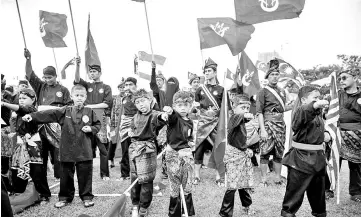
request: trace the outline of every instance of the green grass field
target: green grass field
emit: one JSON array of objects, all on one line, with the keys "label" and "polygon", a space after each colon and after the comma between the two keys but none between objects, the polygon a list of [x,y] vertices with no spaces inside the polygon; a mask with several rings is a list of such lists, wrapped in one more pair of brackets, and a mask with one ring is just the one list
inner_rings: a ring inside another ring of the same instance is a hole
[{"label": "green grass field", "polygon": [[[58,201],[57,196],[53,196],[48,204],[34,206],[16,215],[20,217],[75,217],[84,214],[91,216],[102,216],[110,208],[117,198],[115,197],[94,197],[95,206],[90,208],[84,208],[80,198],[76,196],[72,204],[61,209],[54,208],[54,204]],[[200,185],[194,186],[193,191],[193,200],[195,205],[196,217],[210,217],[219,216],[218,214],[222,201],[225,190],[225,188],[218,188],[215,183],[215,171],[211,169],[202,169],[201,172],[202,181]],[[258,181],[260,181],[260,170],[255,167],[255,192],[252,196],[253,202],[253,208],[256,212],[255,216],[260,217],[271,217],[280,216],[280,212],[285,191],[285,186],[280,187],[272,186],[265,188],[258,185]],[[347,165],[344,161],[341,176],[341,191],[340,204],[336,205],[336,198],[327,201],[327,208],[328,216],[337,217],[361,217],[361,204],[351,201],[348,194],[348,180],[349,178]],[[99,174],[99,160],[97,157],[94,161],[93,188],[93,194],[118,194],[123,192],[130,184],[130,180],[121,182],[115,180],[120,177],[119,164],[116,167],[111,169],[111,180],[106,182],[101,180]],[[168,216],[169,197],[168,182],[166,179],[162,181],[167,187],[163,192],[163,197],[154,197],[152,204],[149,210],[149,216],[154,217],[164,217]],[[303,204],[296,215],[306,217],[311,216],[311,210],[306,197],[305,197]],[[240,201],[236,194],[234,217],[245,216],[242,212]],[[126,216],[130,216],[131,201],[128,197],[127,204],[127,208]],[[52,190],[52,193],[57,194],[59,190],[58,187]],[[54,180],[50,179],[50,185],[54,184]]]}]

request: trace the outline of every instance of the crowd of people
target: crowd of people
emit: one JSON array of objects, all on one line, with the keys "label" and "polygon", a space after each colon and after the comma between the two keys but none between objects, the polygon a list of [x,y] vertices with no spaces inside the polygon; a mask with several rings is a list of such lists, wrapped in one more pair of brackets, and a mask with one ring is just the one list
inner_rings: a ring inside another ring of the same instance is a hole
[{"label": "crowd of people", "polygon": [[[32,68],[30,52],[25,48],[26,68],[26,80],[20,80],[17,93],[10,94],[13,90],[6,88],[6,80],[2,74],[1,122],[1,157],[2,197],[9,195],[23,193],[31,177],[42,204],[49,202],[51,195],[48,183],[47,167],[49,155],[54,168],[54,177],[60,181],[59,201],[53,206],[62,208],[70,204],[75,197],[74,174],[76,170],[78,181],[79,195],[85,207],[94,206],[92,190],[93,160],[97,147],[100,155],[100,178],[105,181],[110,179],[109,167],[113,167],[116,150],[121,150],[120,181],[136,184],[131,188],[132,217],[147,216],[152,200],[158,161],[162,162],[162,175],[169,180],[170,197],[168,216],[179,217],[184,213],[182,198],[189,216],[196,215],[192,194],[192,185],[202,185],[200,173],[206,151],[214,152],[222,101],[227,100],[228,123],[225,152],[222,164],[210,167],[216,169],[215,181],[218,186],[227,188],[218,215],[229,217],[233,215],[235,193],[237,189],[246,215],[254,215],[255,211],[251,209],[254,183],[253,167],[260,165],[262,178],[261,185],[268,187],[272,183],[266,177],[271,156],[275,173],[274,183],[279,186],[287,185],[281,212],[281,216],[295,216],[301,205],[306,192],[314,216],[326,216],[326,199],[333,196],[326,170],[332,138],[324,124],[329,101],[322,97],[317,87],[306,85],[300,89],[296,101],[286,102],[286,92],[277,86],[280,76],[278,60],[270,60],[265,78],[269,82],[253,97],[243,92],[242,83],[238,80],[228,92],[217,80],[217,64],[210,58],[206,61],[202,77],[192,74],[189,78],[189,89],[181,89],[176,77],[165,78],[162,74],[156,72],[156,64],[152,62],[151,71],[150,92],[138,87],[136,78],[128,77],[118,85],[119,95],[112,96],[111,87],[101,81],[102,70],[100,65],[88,65],[89,82],[80,77],[80,57],[75,58],[76,65],[74,86],[69,90],[57,82],[57,72],[53,66],[44,67],[42,80],[37,75]],[[359,68],[348,68],[339,73],[341,88],[339,92],[339,126],[342,135],[341,158],[348,161],[350,172],[349,193],[352,201],[361,202],[361,89],[355,84],[361,73]],[[285,154],[286,126],[284,112],[292,110],[291,128],[293,133],[290,149]],[[281,176],[282,164],[288,167],[288,173],[286,182]],[[6,211],[6,204],[2,202],[2,211]],[[162,153],[162,158],[157,161],[157,155]]]}]

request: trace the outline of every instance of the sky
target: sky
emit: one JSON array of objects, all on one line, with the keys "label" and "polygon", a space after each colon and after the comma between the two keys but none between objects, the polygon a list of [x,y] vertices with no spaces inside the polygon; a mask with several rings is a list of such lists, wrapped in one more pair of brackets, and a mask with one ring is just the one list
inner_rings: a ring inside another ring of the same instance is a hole
[{"label": "sky", "polygon": [[[361,0],[307,0],[304,9],[299,18],[267,22],[255,25],[255,31],[245,50],[253,62],[257,61],[258,53],[276,51],[280,53],[283,58],[297,69],[306,69],[318,65],[326,65],[340,62],[336,58],[337,54],[361,55]],[[235,18],[234,0],[147,0],[147,7],[152,42],[154,53],[167,57],[164,66],[157,67],[167,78],[174,76],[179,80],[182,86],[186,86],[188,71],[201,75],[204,60],[210,56],[218,65],[218,78],[223,82],[223,72],[228,68],[235,72],[237,64],[237,56],[233,56],[226,45],[200,51],[197,18],[218,17],[228,17]],[[91,31],[98,51],[103,73],[102,80],[111,86],[115,95],[116,89],[122,77],[133,76],[133,56],[140,51],[151,53],[144,8],[144,4],[128,0],[71,0],[76,35],[80,55],[82,59],[81,76],[85,76],[84,54],[87,30],[87,21],[89,12],[91,16]],[[40,35],[39,26],[39,10],[67,14],[68,33],[64,40],[68,47],[54,49],[59,72],[67,61],[76,56],[75,43],[68,2],[67,0],[18,0],[22,19],[27,47],[32,54],[32,62],[35,73],[41,77],[43,68],[49,65],[55,65],[52,49],[45,47]],[[0,72],[7,76],[8,84],[14,78],[24,78],[25,59],[23,55],[24,45],[15,0],[1,0],[0,15],[0,25],[2,34],[0,34],[0,55],[1,65]],[[67,80],[61,83],[70,88],[74,77],[75,67],[70,66],[67,71]],[[151,64],[147,62],[140,62],[139,70],[146,73],[151,73]],[[149,88],[148,82],[140,79],[138,87]]]}]

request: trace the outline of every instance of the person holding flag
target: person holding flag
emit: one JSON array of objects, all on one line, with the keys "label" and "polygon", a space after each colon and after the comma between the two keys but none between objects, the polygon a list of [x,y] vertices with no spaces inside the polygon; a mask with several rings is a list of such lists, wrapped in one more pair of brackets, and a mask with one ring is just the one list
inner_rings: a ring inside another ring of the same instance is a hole
[{"label": "person holding flag", "polygon": [[[210,57],[205,63],[204,70],[205,80],[205,85],[203,85],[196,91],[195,96],[195,101],[199,103],[194,105],[200,108],[200,116],[198,124],[197,131],[195,154],[195,174],[194,183],[195,185],[199,184],[200,180],[200,173],[201,165],[203,161],[204,154],[207,149],[212,151],[215,140],[217,133],[217,126],[219,118],[220,111],[220,107],[222,103],[224,88],[217,83],[217,65]],[[217,173],[216,180],[217,185],[222,186],[223,182],[221,178],[222,169],[217,169]]]},{"label": "person holding flag", "polygon": [[[37,103],[39,106],[43,106],[47,109],[62,107],[68,105],[72,103],[69,90],[65,87],[60,84],[56,81],[57,77],[56,69],[52,66],[49,66],[43,69],[43,81],[35,74],[32,67],[31,58],[31,54],[29,50],[25,48],[24,55],[26,59],[26,65],[25,69],[26,73],[26,78],[36,93]],[[54,177],[60,180],[61,168],[59,161],[59,152],[60,140],[61,128],[59,124],[56,123],[42,124],[39,129],[39,133],[41,138],[43,153],[42,151],[43,166],[46,170],[48,159],[48,153],[50,152],[51,157],[51,161],[54,166]]]},{"label": "person holding flag", "polygon": [[360,76],[360,68],[350,67],[339,74],[341,89],[338,94],[340,110],[340,115],[339,119],[342,141],[340,151],[341,160],[347,160],[350,172],[349,193],[351,196],[351,200],[361,203],[361,88],[357,86],[357,80]]},{"label": "person holding flag", "polygon": [[248,147],[250,146],[247,142],[247,133],[245,123],[253,119],[253,114],[249,113],[250,105],[251,103],[247,94],[237,94],[232,100],[233,115],[229,119],[228,133],[227,142],[224,159],[228,182],[227,183],[227,190],[224,196],[221,208],[219,214],[223,217],[232,217],[233,213],[235,192],[238,190],[244,212],[248,215],[254,215],[254,212],[250,210],[250,206],[252,203],[252,199],[250,195],[250,190],[253,186],[253,167],[251,159],[253,155],[253,151]]},{"label": "person holding flag", "polygon": [[260,151],[261,157],[260,157],[262,180],[262,184],[267,187],[269,183],[266,179],[267,169],[270,156],[273,155],[273,161],[276,174],[276,184],[281,185],[283,182],[281,178],[281,163],[285,147],[286,131],[286,127],[283,116],[285,111],[292,109],[291,105],[285,107],[286,97],[285,91],[280,89],[277,85],[280,76],[279,67],[279,63],[276,59],[269,62],[269,69],[265,77],[269,81],[268,85],[260,90],[257,97],[256,108],[259,120],[260,134]]},{"label": "person holding flag", "polygon": [[293,139],[291,144],[291,148],[285,155],[282,162],[288,168],[287,183],[287,187],[282,206],[281,216],[287,217],[294,216],[297,212],[302,204],[305,192],[306,192],[312,211],[312,215],[318,217],[326,216],[325,180],[326,172],[326,158],[324,150],[324,143],[330,142],[331,138],[330,133],[325,130],[325,125],[322,117],[322,109],[328,107],[329,103],[327,100],[320,100],[320,92],[318,88],[310,86],[305,86],[300,89],[296,103],[292,112],[292,123]]}]

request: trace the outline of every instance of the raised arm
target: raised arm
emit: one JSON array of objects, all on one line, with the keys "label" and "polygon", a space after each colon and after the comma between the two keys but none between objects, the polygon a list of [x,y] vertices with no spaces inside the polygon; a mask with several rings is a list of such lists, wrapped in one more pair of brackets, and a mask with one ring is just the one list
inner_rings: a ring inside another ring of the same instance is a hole
[{"label": "raised arm", "polygon": [[77,57],[76,59],[76,63],[75,78],[75,83],[81,83],[80,72],[79,68],[81,61],[80,57]]},{"label": "raised arm", "polygon": [[38,94],[40,91],[41,87],[44,82],[34,73],[31,62],[31,54],[29,50],[25,49],[24,50],[24,55],[26,59],[26,67],[25,65],[26,79],[27,79],[37,95],[37,97],[39,97]]},{"label": "raised arm", "polygon": [[66,63],[61,71],[61,73],[62,79],[66,79],[66,72],[65,72],[67,68],[71,65],[74,65],[74,59],[72,59]]}]

